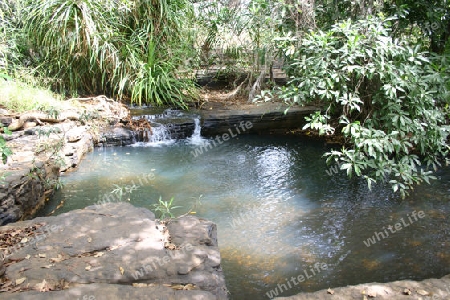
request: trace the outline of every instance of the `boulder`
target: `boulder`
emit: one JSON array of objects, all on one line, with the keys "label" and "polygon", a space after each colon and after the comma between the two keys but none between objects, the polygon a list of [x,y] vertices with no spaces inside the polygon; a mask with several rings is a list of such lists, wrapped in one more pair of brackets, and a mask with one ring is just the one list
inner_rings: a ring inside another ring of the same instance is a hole
[{"label": "boulder", "polygon": [[83,136],[86,132],[86,128],[85,126],[82,126],[78,127],[74,127],[67,132],[66,133],[66,141],[69,143],[74,143],[82,139]]},{"label": "boulder", "polygon": [[119,127],[104,128],[100,138],[100,141],[96,144],[99,146],[123,146],[133,144],[135,141],[135,134],[133,130],[128,128],[119,126]]}]

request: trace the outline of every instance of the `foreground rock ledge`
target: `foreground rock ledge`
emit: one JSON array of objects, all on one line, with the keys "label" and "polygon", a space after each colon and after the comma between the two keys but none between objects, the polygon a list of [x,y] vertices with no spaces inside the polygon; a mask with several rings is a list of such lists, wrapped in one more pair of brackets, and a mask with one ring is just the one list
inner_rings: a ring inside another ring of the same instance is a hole
[{"label": "foreground rock ledge", "polygon": [[167,224],[161,224],[150,211],[144,208],[138,208],[126,203],[110,203],[108,204],[91,206],[54,217],[37,218],[32,220],[14,223],[0,228],[0,233],[14,229],[23,229],[38,224],[41,230],[41,238],[28,236],[27,241],[22,240],[23,247],[13,251],[4,261],[5,271],[1,288],[10,290],[0,294],[0,299],[187,299],[228,299],[224,278],[221,268],[216,225],[211,222],[191,216],[187,216],[172,220]]},{"label": "foreground rock ledge", "polygon": [[273,299],[282,300],[341,300],[382,299],[397,300],[401,299],[410,300],[445,300],[450,299],[450,274],[439,279],[427,279],[422,281],[404,280],[385,283],[368,283],[351,286],[335,288],[329,291],[323,290],[312,293],[302,293],[288,297],[278,297]]}]

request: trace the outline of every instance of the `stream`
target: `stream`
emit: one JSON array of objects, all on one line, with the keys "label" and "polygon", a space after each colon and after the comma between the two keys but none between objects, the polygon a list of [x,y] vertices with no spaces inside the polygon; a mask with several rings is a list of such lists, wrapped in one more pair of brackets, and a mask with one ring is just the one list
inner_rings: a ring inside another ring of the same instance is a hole
[{"label": "stream", "polygon": [[[232,299],[268,299],[274,290],[283,284],[288,287],[277,294],[282,296],[368,282],[383,282],[405,279],[422,279],[442,276],[450,273],[450,168],[445,168],[436,173],[439,179],[428,185],[419,186],[403,200],[387,186],[374,186],[370,192],[364,180],[347,178],[344,172],[327,166],[322,156],[329,148],[322,142],[296,137],[240,135],[200,153],[194,151],[208,141],[200,136],[198,129],[192,138],[176,141],[166,137],[160,140],[123,147],[96,149],[87,155],[77,170],[62,176],[65,187],[54,195],[37,216],[55,215],[94,204],[118,187],[135,184],[137,188],[130,193],[124,193],[121,199],[137,206],[149,208],[161,198],[166,201],[174,197],[174,205],[183,206],[172,211],[178,215],[194,210],[196,216],[210,220],[217,224],[219,245],[226,282]],[[287,282],[292,277],[299,278],[304,275],[303,281],[289,287]]]}]

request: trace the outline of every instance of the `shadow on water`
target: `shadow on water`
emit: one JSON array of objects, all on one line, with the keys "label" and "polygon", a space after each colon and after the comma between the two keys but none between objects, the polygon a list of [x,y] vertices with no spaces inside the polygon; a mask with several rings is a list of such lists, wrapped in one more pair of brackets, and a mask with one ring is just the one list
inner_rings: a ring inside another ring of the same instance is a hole
[{"label": "shadow on water", "polygon": [[[218,226],[218,234],[224,272],[233,299],[268,299],[267,293],[294,277],[310,274],[316,263],[327,266],[305,280],[279,294],[284,297],[301,292],[373,281],[383,282],[408,278],[419,279],[442,276],[450,272],[450,235],[449,230],[450,168],[438,172],[440,179],[429,185],[420,186],[403,201],[386,186],[377,186],[369,191],[364,180],[347,178],[343,172],[331,173],[321,156],[328,150],[323,143],[297,138],[246,136],[233,139],[196,156],[191,153],[200,145],[187,140],[151,147],[131,147],[99,149],[87,155],[77,171],[63,176],[66,187],[57,193],[39,215],[45,215],[54,210],[63,199],[66,203],[54,212],[58,214],[96,203],[102,196],[111,194],[113,184],[126,185],[137,182],[140,187],[124,200],[134,205],[150,208],[161,195],[166,201],[174,196],[176,205],[184,206],[177,213],[184,213],[203,195],[200,206],[195,210],[198,216],[214,221]],[[386,231],[388,226],[401,222],[401,218],[407,224],[394,233]],[[414,212],[424,211],[425,217],[410,222],[408,218]],[[372,244],[365,245],[378,232],[385,233]],[[139,183],[144,174],[151,174],[151,180]]]}]

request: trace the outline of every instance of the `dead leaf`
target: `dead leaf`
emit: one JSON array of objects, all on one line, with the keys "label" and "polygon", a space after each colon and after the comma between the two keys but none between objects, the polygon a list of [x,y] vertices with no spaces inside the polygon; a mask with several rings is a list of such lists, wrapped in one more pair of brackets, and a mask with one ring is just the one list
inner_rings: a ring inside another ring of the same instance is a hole
[{"label": "dead leaf", "polygon": [[60,262],[64,260],[62,255],[60,254],[59,253],[57,258],[53,258],[49,259],[53,262],[57,262],[56,263]]},{"label": "dead leaf", "polygon": [[12,293],[17,292],[23,289],[23,287],[19,286],[15,286],[15,287],[10,289],[10,290],[8,291]]},{"label": "dead leaf", "polygon": [[23,277],[15,280],[15,284],[18,285],[22,284],[27,278],[25,277]]},{"label": "dead leaf", "polygon": [[172,285],[171,288],[177,290],[183,290],[184,289],[184,285],[178,284],[176,285]]},{"label": "dead leaf", "polygon": [[327,293],[333,295],[334,293],[334,291],[330,288],[328,288]]},{"label": "dead leaf", "polygon": [[62,289],[69,289],[70,285],[69,283],[64,281],[63,279],[61,282],[61,285]]},{"label": "dead leaf", "polygon": [[0,292],[5,292],[9,291],[12,287],[13,282],[9,280],[7,280],[7,281],[3,283],[2,288],[1,290],[0,288]]},{"label": "dead leaf", "polygon": [[145,283],[133,283],[132,286],[135,287],[146,287],[149,286]]},{"label": "dead leaf", "polygon": [[99,252],[95,254],[94,257],[100,257],[104,255],[104,252]]},{"label": "dead leaf", "polygon": [[121,267],[119,267],[119,269],[122,276],[124,273],[124,269]]},{"label": "dead leaf", "polygon": [[164,247],[169,250],[176,250],[177,248],[175,244],[169,242],[165,242]]},{"label": "dead leaf", "polygon": [[55,265],[52,264],[48,264],[50,265],[43,266],[40,268],[45,268],[49,269],[53,266]]},{"label": "dead leaf", "polygon": [[186,284],[183,289],[186,290],[192,290],[196,289],[195,285],[190,283],[188,284]]},{"label": "dead leaf", "polygon": [[36,284],[36,287],[38,291],[42,292],[46,292],[50,290],[48,285],[45,279],[40,283]]},{"label": "dead leaf", "polygon": [[424,290],[417,290],[417,293],[420,295],[425,296],[429,295],[429,292],[428,292]]}]

